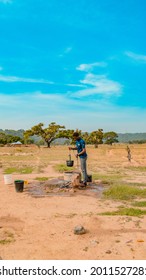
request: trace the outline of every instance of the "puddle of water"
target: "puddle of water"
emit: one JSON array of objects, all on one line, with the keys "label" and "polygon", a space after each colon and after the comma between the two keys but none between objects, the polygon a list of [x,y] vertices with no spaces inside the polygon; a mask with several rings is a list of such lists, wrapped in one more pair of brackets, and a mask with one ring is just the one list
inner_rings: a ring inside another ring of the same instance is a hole
[{"label": "puddle of water", "polygon": [[49,192],[47,192],[41,188],[35,188],[35,185],[34,187],[29,189],[28,192],[31,196],[36,197],[40,197],[55,196],[70,196],[71,194],[65,192],[61,192],[59,189],[56,191],[50,191],[49,189]]},{"label": "puddle of water", "polygon": [[32,194],[30,195],[39,196],[45,196],[46,194],[43,189],[42,187],[38,186],[34,186],[36,185],[32,186],[28,189],[28,193]]},{"label": "puddle of water", "polygon": [[76,189],[76,192],[70,192],[71,189],[72,191],[71,182],[65,180],[59,179],[51,179],[51,180],[44,182],[34,182],[28,185],[27,190],[26,188],[27,193],[34,197],[61,196],[71,196],[75,195],[79,192],[86,195],[94,194],[100,198],[104,189],[103,186],[99,185],[97,185],[94,183],[89,183],[86,189],[82,190],[80,190]]},{"label": "puddle of water", "polygon": [[97,192],[102,192],[104,188],[103,187],[102,185],[91,184],[89,185],[90,191]]}]

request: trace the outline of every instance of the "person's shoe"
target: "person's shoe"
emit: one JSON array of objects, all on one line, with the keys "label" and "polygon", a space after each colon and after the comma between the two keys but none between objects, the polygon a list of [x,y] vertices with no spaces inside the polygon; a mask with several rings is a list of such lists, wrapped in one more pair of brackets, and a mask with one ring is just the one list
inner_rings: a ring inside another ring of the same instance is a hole
[{"label": "person's shoe", "polygon": [[81,184],[80,182],[79,189],[86,189],[86,184],[82,182]]},{"label": "person's shoe", "polygon": [[78,186],[79,190],[85,190],[86,188],[86,186],[79,186],[79,188]]},{"label": "person's shoe", "polygon": [[87,183],[83,181],[80,182],[83,186],[87,186]]}]

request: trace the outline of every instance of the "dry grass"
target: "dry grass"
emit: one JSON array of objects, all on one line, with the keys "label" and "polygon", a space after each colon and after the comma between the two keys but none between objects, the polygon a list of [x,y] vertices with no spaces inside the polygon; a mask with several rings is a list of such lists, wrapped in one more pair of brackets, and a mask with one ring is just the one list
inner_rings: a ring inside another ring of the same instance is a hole
[{"label": "dry grass", "polygon": [[[145,144],[141,145],[132,145],[130,146],[132,157],[132,161],[128,163],[126,147],[126,144],[117,144],[112,146],[105,145],[101,145],[97,148],[91,145],[87,146],[88,158],[87,165],[88,163],[88,173],[94,174],[98,174],[99,177],[106,176],[117,177],[117,179],[122,178],[125,180],[143,175],[146,171],[146,160],[144,154],[145,154],[146,146]],[[1,163],[3,167],[3,171],[9,168],[15,168],[17,169],[31,167],[34,173],[40,168],[41,170],[45,169],[49,165],[55,165],[53,166],[61,165],[65,165],[68,159],[69,151],[67,146],[52,146],[50,149],[41,147],[41,149],[34,147],[23,147],[19,148],[11,147],[0,147],[0,153]],[[74,168],[78,167],[74,152],[71,152],[72,160],[74,160]]]}]

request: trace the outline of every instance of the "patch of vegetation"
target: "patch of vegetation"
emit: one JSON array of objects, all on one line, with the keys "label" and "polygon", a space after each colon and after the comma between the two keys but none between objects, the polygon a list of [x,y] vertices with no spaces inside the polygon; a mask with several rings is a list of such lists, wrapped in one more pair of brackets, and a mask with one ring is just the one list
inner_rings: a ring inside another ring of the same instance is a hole
[{"label": "patch of vegetation", "polygon": [[93,180],[101,180],[103,184],[108,184],[110,185],[119,180],[122,179],[122,175],[116,174],[118,175],[105,175],[94,173],[92,175]]},{"label": "patch of vegetation", "polygon": [[18,172],[18,169],[14,167],[10,167],[12,168],[7,168],[4,170],[4,174],[11,174],[16,172],[17,170]]},{"label": "patch of vegetation", "polygon": [[73,171],[73,167],[69,167],[64,164],[58,164],[54,166],[54,169],[58,172],[62,173],[68,171]]},{"label": "patch of vegetation", "polygon": [[89,213],[82,214],[82,216],[86,216],[90,217],[93,216],[93,212],[89,212]]},{"label": "patch of vegetation", "polygon": [[0,245],[5,245],[10,243],[14,241],[15,241],[14,238],[14,234],[10,232],[6,231],[4,233],[3,231],[3,235],[2,233],[3,237],[1,237],[0,241]]},{"label": "patch of vegetation", "polygon": [[146,183],[132,182],[133,183],[130,183],[128,184],[134,186],[139,187],[146,187]]},{"label": "patch of vegetation", "polygon": [[121,184],[117,185],[114,185],[109,188],[109,189],[104,191],[103,193],[104,197],[111,199],[120,200],[130,200],[135,198],[138,197],[143,198],[141,197],[146,197],[146,189],[142,189],[135,187],[133,187],[127,184]]},{"label": "patch of vegetation", "polygon": [[146,201],[137,201],[132,204],[132,205],[136,207],[146,207]]},{"label": "patch of vegetation", "polygon": [[124,208],[120,209],[116,211],[111,212],[109,211],[101,213],[100,214],[100,215],[113,216],[134,216],[138,217],[144,215],[146,215],[146,210],[142,210],[134,208]]},{"label": "patch of vegetation", "polygon": [[8,239],[3,239],[1,240],[0,241],[0,245],[4,245],[12,242],[12,240]]},{"label": "patch of vegetation", "polygon": [[35,180],[42,181],[46,181],[50,178],[48,177],[36,177]]},{"label": "patch of vegetation", "polygon": [[16,148],[16,151],[19,152],[23,152],[22,148]]},{"label": "patch of vegetation", "polygon": [[75,213],[71,213],[67,215],[66,214],[67,218],[74,218],[77,214]]},{"label": "patch of vegetation", "polygon": [[135,171],[146,172],[146,166],[127,166],[126,168],[130,170]]},{"label": "patch of vegetation", "polygon": [[89,248],[87,246],[82,250],[86,252],[87,252]]},{"label": "patch of vegetation", "polygon": [[31,174],[33,171],[33,167],[29,166],[25,167],[20,167],[22,168],[13,167],[9,167],[4,170],[4,174],[10,174],[14,173],[23,174]]}]

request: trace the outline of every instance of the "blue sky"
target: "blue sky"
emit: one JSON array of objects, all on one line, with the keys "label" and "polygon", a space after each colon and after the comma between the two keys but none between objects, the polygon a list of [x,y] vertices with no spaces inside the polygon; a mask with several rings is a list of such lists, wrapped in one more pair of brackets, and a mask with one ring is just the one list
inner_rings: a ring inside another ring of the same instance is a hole
[{"label": "blue sky", "polygon": [[70,129],[79,129],[90,132],[101,128],[105,131],[114,131],[118,133],[135,132],[146,132],[146,18],[145,14],[146,8],[146,0],[140,0],[55,0],[0,0],[0,129],[28,129],[41,122],[46,126],[53,121]]}]

